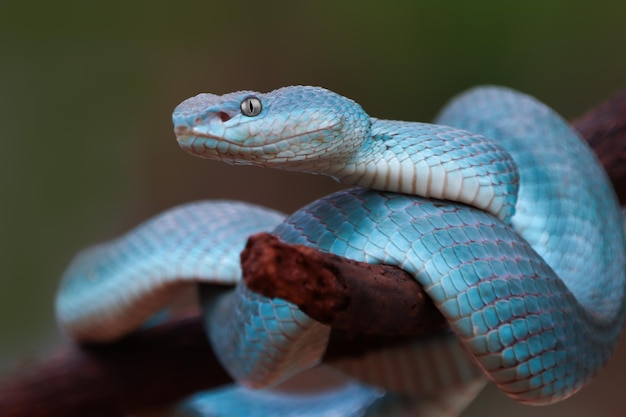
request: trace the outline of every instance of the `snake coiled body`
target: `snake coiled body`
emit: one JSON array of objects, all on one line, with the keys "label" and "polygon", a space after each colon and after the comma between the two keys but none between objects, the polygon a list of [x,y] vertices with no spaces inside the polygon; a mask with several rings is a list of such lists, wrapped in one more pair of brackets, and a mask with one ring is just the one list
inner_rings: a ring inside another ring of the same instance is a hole
[{"label": "snake coiled body", "polygon": [[[509,396],[531,404],[550,403],[569,396],[585,384],[605,364],[621,332],[624,318],[624,239],[617,202],[607,177],[589,149],[557,114],[531,97],[500,87],[478,88],[458,97],[445,108],[435,124],[371,119],[356,103],[327,90],[311,87],[289,87],[265,94],[246,91],[219,96],[204,93],[179,104],[173,117],[179,144],[194,155],[236,164],[251,164],[330,175],[340,181],[366,188],[346,190],[321,199],[286,217],[262,208],[230,202],[196,204],[172,210],[112,243],[82,252],[67,271],[57,304],[57,315],[69,333],[80,339],[106,341],[125,334],[159,308],[174,289],[189,282],[234,283],[239,279],[238,253],[250,233],[271,230],[285,241],[305,244],[356,260],[397,265],[414,276],[449,321],[455,336],[442,341],[458,365],[449,366],[448,386],[434,388],[419,382],[419,369],[392,378],[368,374],[366,357],[360,363],[341,363],[336,366],[350,375],[403,397],[436,396],[461,384],[479,380],[473,361]],[[209,337],[222,363],[239,382],[252,387],[270,386],[317,364],[324,350],[329,329],[307,317],[288,302],[256,296],[239,283],[235,292],[203,284],[202,295]],[[385,360],[416,364],[426,351],[417,343],[401,352],[381,353]]]}]

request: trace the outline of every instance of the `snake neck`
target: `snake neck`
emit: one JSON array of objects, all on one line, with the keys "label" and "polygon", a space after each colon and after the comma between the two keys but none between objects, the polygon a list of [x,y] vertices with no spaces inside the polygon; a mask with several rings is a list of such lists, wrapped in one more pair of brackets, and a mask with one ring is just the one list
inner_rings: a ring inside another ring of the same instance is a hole
[{"label": "snake neck", "polygon": [[510,155],[497,144],[482,136],[445,126],[422,123],[372,119],[371,134],[357,151],[346,161],[329,168],[330,174],[340,182],[379,190],[397,192],[464,203],[487,211],[508,223],[513,214],[517,196],[518,182],[517,169]]}]

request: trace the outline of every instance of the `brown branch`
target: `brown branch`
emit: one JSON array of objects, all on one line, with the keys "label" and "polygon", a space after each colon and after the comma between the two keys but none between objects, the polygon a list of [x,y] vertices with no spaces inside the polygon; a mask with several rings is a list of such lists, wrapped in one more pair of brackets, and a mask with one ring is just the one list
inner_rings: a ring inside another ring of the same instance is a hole
[{"label": "brown branch", "polygon": [[167,404],[193,392],[218,386],[232,381],[217,361],[207,341],[199,314],[193,314],[153,328],[139,331],[115,343],[98,346],[80,346],[69,344],[54,356],[6,377],[0,387],[0,415],[5,417],[100,416],[126,416],[137,410]]},{"label": "brown branch", "polygon": [[[219,386],[231,381],[215,358],[204,335],[201,320],[198,315],[179,319],[152,329],[138,331],[119,342],[104,346],[81,347],[70,345],[55,355],[5,377],[0,383],[0,415],[8,417],[81,416],[121,416],[146,407],[157,407],[201,389]],[[271,295],[294,299],[310,315],[333,326],[334,331],[325,359],[331,361],[338,357],[359,355],[366,349],[374,349],[398,339],[362,336],[367,333],[384,334],[416,334],[441,330],[441,318],[419,286],[396,267],[361,265],[336,257],[317,254],[309,248],[291,247],[278,243],[267,236],[253,237],[243,260],[244,274],[253,287]],[[609,174],[621,201],[626,201],[626,89],[573,123],[594,148]],[[259,277],[272,276],[292,277],[289,281],[263,280]],[[404,320],[393,320],[400,315]]]},{"label": "brown branch", "polygon": [[572,126],[586,139],[601,161],[611,180],[622,205],[626,204],[626,89],[611,98],[572,122]]},{"label": "brown branch", "polygon": [[[271,298],[284,298],[295,304],[310,317],[337,329],[358,334],[390,335],[427,334],[445,327],[445,320],[420,286],[409,274],[396,267],[385,265],[372,265],[350,260],[301,245],[290,245],[267,233],[260,233],[250,237],[241,257],[245,283],[252,290]],[[403,320],[396,319],[403,316]]]}]

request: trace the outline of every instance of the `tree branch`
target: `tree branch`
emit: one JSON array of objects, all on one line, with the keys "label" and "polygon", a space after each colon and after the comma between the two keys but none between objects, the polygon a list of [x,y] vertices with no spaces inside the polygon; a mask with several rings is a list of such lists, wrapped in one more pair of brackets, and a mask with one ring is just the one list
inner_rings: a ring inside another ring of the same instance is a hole
[{"label": "tree branch", "polygon": [[270,298],[283,298],[295,304],[310,317],[336,329],[358,334],[370,334],[382,336],[428,334],[446,328],[446,321],[420,286],[411,276],[399,268],[387,265],[373,265],[354,261],[301,245],[292,245],[284,243],[270,233],[260,233],[250,237],[241,257],[244,281],[249,288]]},{"label": "tree branch", "polygon": [[118,342],[106,345],[82,346],[69,344],[55,355],[6,377],[0,385],[0,415],[7,417],[82,416],[126,416],[137,410],[168,403],[196,391],[221,385],[232,381],[216,360],[205,336],[203,326],[198,314],[192,314],[153,328],[138,331]]},{"label": "tree branch", "polygon": [[[205,337],[200,317],[195,313],[150,329],[140,330],[118,342],[103,346],[67,346],[55,355],[5,377],[0,382],[0,415],[8,417],[85,416],[122,416],[144,408],[161,406],[199,390],[219,386],[231,381],[214,356]],[[292,300],[312,317],[333,326],[333,334],[324,360],[331,361],[339,357],[360,355],[365,350],[400,341],[404,337],[391,335],[422,334],[441,330],[443,323],[441,316],[419,286],[407,274],[395,267],[362,264],[318,252],[310,248],[285,245],[269,235],[253,236],[241,258],[244,275],[250,287],[264,294]],[[621,202],[626,201],[626,89],[572,123],[591,144],[608,172]]]},{"label": "tree branch", "polygon": [[626,204],[626,89],[606,101],[572,122],[572,126],[586,139],[600,160],[611,180],[614,188],[622,205]]}]

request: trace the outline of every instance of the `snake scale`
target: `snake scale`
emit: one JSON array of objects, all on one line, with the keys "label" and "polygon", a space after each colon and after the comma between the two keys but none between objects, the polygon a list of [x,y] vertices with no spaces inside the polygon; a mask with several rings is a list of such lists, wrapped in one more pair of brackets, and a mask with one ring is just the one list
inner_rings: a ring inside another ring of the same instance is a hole
[{"label": "snake scale", "polygon": [[[303,415],[303,408],[325,409],[333,415],[383,415],[400,403],[406,413],[458,413],[482,386],[485,375],[510,397],[529,404],[549,404],[572,395],[594,376],[610,357],[624,322],[625,248],[618,203],[604,171],[588,147],[554,111],[527,95],[502,87],[477,87],[451,100],[433,124],[372,119],[355,101],[318,87],[292,86],[265,93],[243,91],[223,95],[201,94],[181,102],[172,116],[179,145],[193,155],[234,164],[255,165],[327,175],[341,182],[361,187],[341,191],[316,201],[288,216],[250,204],[228,201],[208,201],[186,204],[161,214],[114,241],[91,247],[78,254],[65,273],[56,303],[57,318],[67,333],[79,341],[100,342],[115,340],[139,326],[169,301],[179,288],[199,283],[207,333],[221,364],[245,387],[205,394],[205,415],[229,415],[251,403],[245,415]],[[289,302],[257,296],[240,283],[239,253],[248,235],[270,230],[284,241],[308,245],[356,260],[397,265],[409,273],[420,283],[450,323],[451,333],[432,340],[421,340],[333,365],[354,379],[333,392],[297,401],[293,396],[251,389],[270,387],[318,364],[329,336],[329,328],[310,319]],[[387,372],[371,371],[383,363]]]}]

